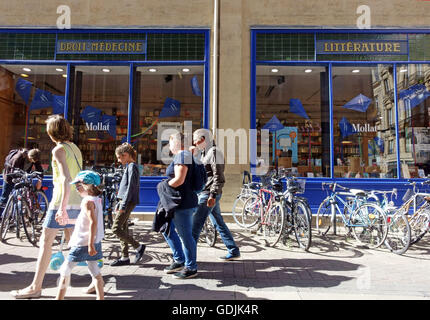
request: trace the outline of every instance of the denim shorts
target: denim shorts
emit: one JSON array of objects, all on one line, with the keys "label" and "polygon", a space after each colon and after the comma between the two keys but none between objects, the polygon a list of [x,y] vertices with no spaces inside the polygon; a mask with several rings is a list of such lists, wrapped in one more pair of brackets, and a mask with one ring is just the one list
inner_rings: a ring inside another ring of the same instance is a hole
[{"label": "denim shorts", "polygon": [[[57,229],[72,228],[74,227],[74,223],[72,224],[63,225],[59,225],[57,221],[55,220],[55,216],[58,210],[48,210],[42,226],[45,228]],[[67,212],[69,219],[74,219],[76,220],[81,210],[77,209],[67,209]]]},{"label": "denim shorts", "polygon": [[72,247],[69,252],[69,254],[67,260],[72,262],[91,261],[95,261],[103,258],[102,247],[102,246],[101,242],[95,244],[95,248],[97,252],[95,256],[90,256],[88,253],[88,246],[80,246]]}]

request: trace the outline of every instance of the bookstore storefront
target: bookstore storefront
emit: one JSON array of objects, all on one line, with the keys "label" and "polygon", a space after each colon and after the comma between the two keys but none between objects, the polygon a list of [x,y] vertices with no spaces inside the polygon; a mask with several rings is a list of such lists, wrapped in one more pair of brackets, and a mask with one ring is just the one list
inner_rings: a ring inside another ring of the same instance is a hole
[{"label": "bookstore storefront", "polygon": [[[325,195],[321,190],[321,181],[334,180],[347,187],[389,189],[395,187],[402,190],[407,179],[420,179],[430,175],[430,52],[430,33],[416,30],[401,31],[385,30],[277,30],[251,30],[252,57],[251,62],[251,128],[270,129],[269,152],[269,164],[263,165],[289,168],[299,176],[307,178],[306,194],[313,192],[311,199],[313,207],[317,206]],[[261,150],[257,144],[257,156]]]},{"label": "bookstore storefront", "polygon": [[85,169],[94,166],[111,166],[117,160],[114,153],[115,147],[124,142],[132,143],[138,153],[137,161],[141,172],[141,202],[136,211],[154,211],[157,203],[156,185],[165,173],[166,165],[162,160],[164,147],[167,142],[162,139],[164,130],[172,128],[183,130],[185,121],[192,121],[192,130],[209,125],[209,75],[209,30],[162,30],[0,30],[0,123],[3,133],[0,139],[0,158],[4,159],[10,149],[19,147],[38,148],[42,151],[42,165],[47,173],[45,184],[50,187],[51,161],[51,151],[54,146],[46,133],[45,121],[50,114],[63,114],[74,127],[74,141],[82,151]]}]

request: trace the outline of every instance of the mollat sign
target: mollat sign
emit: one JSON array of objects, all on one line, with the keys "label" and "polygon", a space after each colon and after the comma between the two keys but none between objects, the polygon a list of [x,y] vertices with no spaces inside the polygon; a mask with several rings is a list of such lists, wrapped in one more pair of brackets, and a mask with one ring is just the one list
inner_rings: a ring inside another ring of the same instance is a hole
[{"label": "mollat sign", "polygon": [[361,132],[377,132],[377,130],[376,126],[371,126],[371,125],[367,123],[365,124],[352,124],[352,125],[354,132],[358,133]]},{"label": "mollat sign", "polygon": [[90,131],[109,131],[109,124],[104,125],[103,122],[99,122],[96,124],[87,122],[86,125],[86,129]]}]

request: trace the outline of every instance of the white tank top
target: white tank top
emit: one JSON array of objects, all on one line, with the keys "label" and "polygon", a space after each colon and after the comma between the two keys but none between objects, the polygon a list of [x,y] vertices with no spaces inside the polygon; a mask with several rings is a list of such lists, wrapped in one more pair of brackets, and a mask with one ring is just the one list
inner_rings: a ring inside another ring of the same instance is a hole
[{"label": "white tank top", "polygon": [[97,231],[94,243],[101,242],[104,236],[104,224],[103,219],[102,200],[100,197],[92,196],[86,196],[81,203],[81,211],[76,221],[73,233],[69,242],[69,247],[82,246],[88,246],[89,233],[90,229],[90,221],[85,211],[85,204],[88,200],[94,202],[97,220]]}]

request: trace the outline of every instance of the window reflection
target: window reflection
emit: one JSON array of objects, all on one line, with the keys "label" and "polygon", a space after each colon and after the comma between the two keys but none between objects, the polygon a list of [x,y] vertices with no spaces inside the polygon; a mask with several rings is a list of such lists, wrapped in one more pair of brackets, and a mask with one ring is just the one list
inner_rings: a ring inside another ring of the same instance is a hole
[{"label": "window reflection", "polygon": [[429,123],[430,119],[429,115],[430,109],[430,68],[428,64],[410,64],[398,66],[397,71],[398,106],[399,114],[399,128],[400,136],[399,140],[401,169],[401,176],[404,178],[422,178],[430,175],[430,131]]}]

